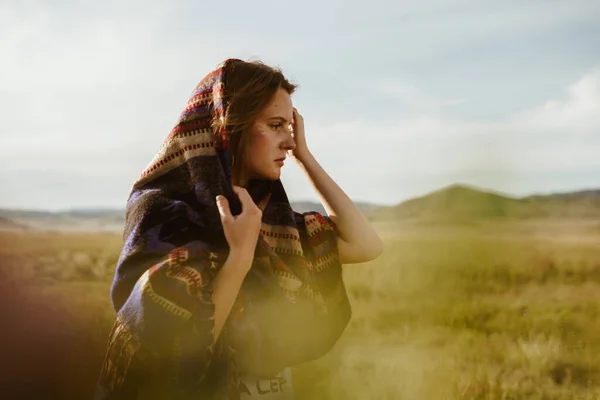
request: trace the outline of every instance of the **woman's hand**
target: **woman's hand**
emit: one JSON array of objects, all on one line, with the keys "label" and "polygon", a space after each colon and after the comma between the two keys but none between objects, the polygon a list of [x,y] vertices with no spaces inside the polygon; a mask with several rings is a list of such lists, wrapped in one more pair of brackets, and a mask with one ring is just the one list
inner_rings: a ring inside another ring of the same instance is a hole
[{"label": "woman's hand", "polygon": [[225,236],[230,247],[230,251],[228,257],[212,283],[213,290],[212,299],[215,306],[213,337],[215,344],[220,335],[237,297],[243,282],[252,265],[254,253],[261,227],[262,212],[255,204],[251,197],[245,189],[234,185],[233,190],[240,200],[242,207],[242,212],[236,216],[232,215],[227,199],[221,195],[217,196],[216,200],[224,230]]},{"label": "woman's hand", "polygon": [[262,212],[245,189],[237,186],[233,186],[233,190],[240,200],[242,207],[242,213],[236,216],[232,215],[227,199],[221,195],[217,196],[216,200],[218,209],[220,214],[225,236],[232,252],[248,253],[253,254],[256,246],[262,223]]},{"label": "woman's hand", "polygon": [[307,158],[310,154],[307,145],[305,135],[304,121],[302,116],[301,116],[296,108],[294,108],[293,119],[292,124],[294,143],[295,141],[295,148],[289,151],[291,156],[297,160],[302,161]]}]

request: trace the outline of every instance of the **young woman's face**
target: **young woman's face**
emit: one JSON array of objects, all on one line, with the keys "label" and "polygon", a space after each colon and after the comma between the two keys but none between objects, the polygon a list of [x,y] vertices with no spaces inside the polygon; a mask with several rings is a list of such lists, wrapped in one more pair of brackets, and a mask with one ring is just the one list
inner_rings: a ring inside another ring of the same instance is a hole
[{"label": "young woman's face", "polygon": [[285,89],[279,89],[271,101],[259,115],[255,122],[246,134],[250,135],[246,149],[245,164],[249,177],[253,178],[274,180],[279,179],[284,161],[287,155],[287,151],[295,148],[292,132],[293,106],[290,94]]}]

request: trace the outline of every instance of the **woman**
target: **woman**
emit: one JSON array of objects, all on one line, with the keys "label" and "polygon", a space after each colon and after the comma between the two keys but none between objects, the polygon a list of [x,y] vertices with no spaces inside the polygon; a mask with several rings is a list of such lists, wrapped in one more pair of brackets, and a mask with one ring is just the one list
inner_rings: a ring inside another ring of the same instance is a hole
[{"label": "woman", "polygon": [[[342,278],[341,264],[358,263],[374,259],[382,252],[381,240],[363,215],[316,161],[306,144],[303,120],[290,99],[296,88],[279,71],[261,63],[227,59],[198,84],[178,122],[154,159],[134,185],[127,204],[124,243],[110,294],[117,314],[96,394],[98,399],[186,399],[291,398],[289,367],[324,355],[338,340],[350,319],[350,308]],[[279,177],[287,155],[303,168],[328,210],[328,217],[315,212],[299,214],[292,210]]]}]

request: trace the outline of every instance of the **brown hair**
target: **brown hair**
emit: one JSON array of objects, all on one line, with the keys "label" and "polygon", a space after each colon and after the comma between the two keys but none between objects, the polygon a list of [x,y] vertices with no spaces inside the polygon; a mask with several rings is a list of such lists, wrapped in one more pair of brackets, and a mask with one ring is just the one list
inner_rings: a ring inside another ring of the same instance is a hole
[{"label": "brown hair", "polygon": [[260,61],[249,62],[238,60],[226,64],[224,74],[224,88],[223,99],[225,110],[224,118],[213,123],[213,127],[227,126],[231,132],[230,143],[232,155],[232,175],[236,178],[238,185],[245,186],[248,178],[245,168],[245,157],[247,157],[248,135],[242,134],[251,127],[260,113],[268,104],[280,88],[285,89],[291,96],[297,87],[286,79],[280,69],[268,66]]}]

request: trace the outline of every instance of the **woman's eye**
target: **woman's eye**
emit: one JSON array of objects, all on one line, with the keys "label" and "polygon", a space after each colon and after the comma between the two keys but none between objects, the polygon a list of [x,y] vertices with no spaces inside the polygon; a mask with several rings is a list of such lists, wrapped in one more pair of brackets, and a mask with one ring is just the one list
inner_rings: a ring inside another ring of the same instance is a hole
[{"label": "woman's eye", "polygon": [[269,126],[275,130],[278,130],[282,125],[283,124],[273,124]]}]

